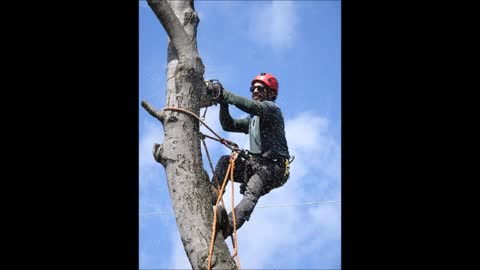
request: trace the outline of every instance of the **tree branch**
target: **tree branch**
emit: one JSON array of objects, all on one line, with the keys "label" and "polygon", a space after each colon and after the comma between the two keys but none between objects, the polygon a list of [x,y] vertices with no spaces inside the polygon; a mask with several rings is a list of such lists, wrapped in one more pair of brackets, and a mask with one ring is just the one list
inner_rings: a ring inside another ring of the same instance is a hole
[{"label": "tree branch", "polygon": [[149,103],[144,100],[141,103],[142,107],[151,115],[156,118],[163,124],[164,122],[165,116],[165,112],[163,111],[158,111],[153,108]]},{"label": "tree branch", "polygon": [[155,14],[166,31],[177,52],[177,56],[183,55],[187,55],[192,53],[196,54],[196,53],[191,46],[192,40],[186,32],[184,28],[166,0],[147,0],[149,5]]}]

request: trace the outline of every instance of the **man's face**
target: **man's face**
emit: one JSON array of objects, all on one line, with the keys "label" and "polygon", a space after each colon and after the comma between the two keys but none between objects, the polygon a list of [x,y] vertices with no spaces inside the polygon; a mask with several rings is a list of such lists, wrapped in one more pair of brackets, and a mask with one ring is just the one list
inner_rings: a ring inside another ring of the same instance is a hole
[{"label": "man's face", "polygon": [[255,84],[251,87],[252,95],[252,99],[255,101],[262,101],[266,99],[267,97],[267,90],[265,86],[261,83],[259,82],[255,82]]}]

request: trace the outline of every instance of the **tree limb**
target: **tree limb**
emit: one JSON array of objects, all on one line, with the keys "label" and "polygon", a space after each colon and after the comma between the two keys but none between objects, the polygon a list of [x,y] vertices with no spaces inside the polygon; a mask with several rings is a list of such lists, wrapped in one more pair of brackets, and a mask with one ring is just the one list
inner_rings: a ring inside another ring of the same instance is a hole
[{"label": "tree limb", "polygon": [[163,125],[165,117],[165,112],[163,111],[158,111],[153,108],[149,103],[144,100],[141,103],[142,107],[150,114],[154,117],[158,119]]},{"label": "tree limb", "polygon": [[191,53],[198,54],[191,48],[192,40],[186,32],[184,28],[166,0],[147,0],[149,5],[155,14],[166,31],[177,52],[177,56],[184,55],[193,54]]}]

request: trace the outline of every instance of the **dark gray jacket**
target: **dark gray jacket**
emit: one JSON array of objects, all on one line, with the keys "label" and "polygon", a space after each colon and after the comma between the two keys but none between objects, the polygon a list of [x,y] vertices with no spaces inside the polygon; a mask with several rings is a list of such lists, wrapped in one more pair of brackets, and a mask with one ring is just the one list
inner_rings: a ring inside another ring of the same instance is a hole
[{"label": "dark gray jacket", "polygon": [[[222,99],[229,104],[221,103],[220,110],[220,122],[224,131],[235,132],[242,132],[250,135],[250,147],[249,151],[255,154],[262,154],[270,150],[275,153],[289,159],[289,154],[288,147],[285,135],[284,119],[280,109],[273,101],[264,101],[258,102],[235,94],[224,89]],[[229,113],[228,104],[234,105],[239,109],[251,115],[241,119],[233,119]]]}]

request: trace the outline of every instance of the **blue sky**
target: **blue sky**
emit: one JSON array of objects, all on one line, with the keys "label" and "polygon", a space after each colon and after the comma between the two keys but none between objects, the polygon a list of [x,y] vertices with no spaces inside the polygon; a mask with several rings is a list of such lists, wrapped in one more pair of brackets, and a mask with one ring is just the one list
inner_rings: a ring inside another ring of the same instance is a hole
[{"label": "blue sky", "polygon": [[[195,8],[200,18],[197,35],[198,49],[206,68],[204,79],[219,79],[225,88],[237,94],[250,97],[249,87],[252,79],[261,72],[273,73],[279,81],[279,95],[277,101],[284,115],[290,153],[297,157],[291,166],[291,177],[284,186],[271,192],[260,199],[250,219],[238,232],[238,248],[240,261],[243,269],[341,269],[341,154],[341,1],[195,1]],[[140,269],[187,269],[191,268],[182,246],[172,210],[164,168],[154,161],[151,151],[153,143],[163,141],[163,125],[139,107],[139,183],[140,187],[139,246]],[[167,36],[162,26],[145,1],[139,1],[139,101],[146,100],[159,110],[165,106]],[[235,141],[243,148],[248,148],[248,136],[240,133],[228,133],[223,131],[218,121],[218,107],[214,106],[208,109],[206,121],[220,136]],[[229,154],[228,149],[211,140],[206,141],[214,164],[220,155]],[[276,207],[269,206],[304,203],[309,202],[326,202],[318,204]],[[245,117],[245,113],[233,107],[230,111],[234,117]],[[231,209],[231,192],[225,192],[227,210]],[[235,189],[236,204],[241,198],[237,183]],[[204,166],[211,175],[204,153]],[[211,135],[208,130],[202,128],[204,133]],[[229,239],[228,246],[233,250]]]}]

